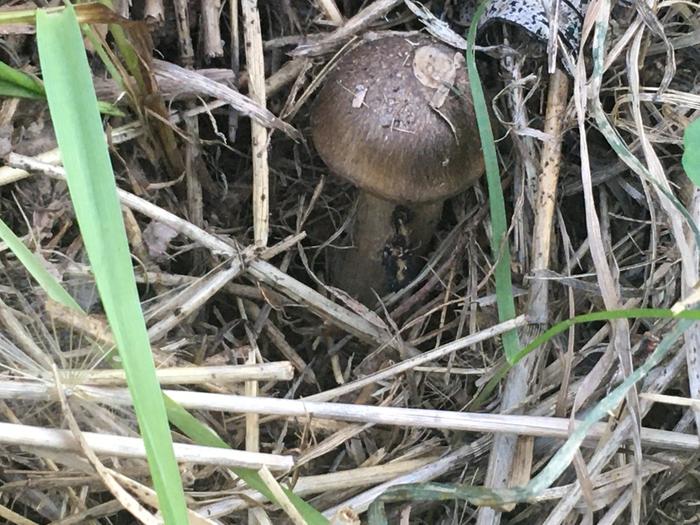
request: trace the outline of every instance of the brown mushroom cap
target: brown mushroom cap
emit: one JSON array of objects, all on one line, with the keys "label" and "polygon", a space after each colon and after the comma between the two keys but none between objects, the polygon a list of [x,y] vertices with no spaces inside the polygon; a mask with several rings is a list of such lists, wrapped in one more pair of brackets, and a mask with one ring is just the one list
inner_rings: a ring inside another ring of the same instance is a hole
[{"label": "brown mushroom cap", "polygon": [[311,119],[313,141],[321,157],[334,173],[351,181],[360,188],[385,199],[403,203],[412,203],[442,200],[465,190],[483,173],[483,160],[464,61],[460,53],[426,36],[390,36],[361,44],[343,56],[329,74],[312,110]]}]

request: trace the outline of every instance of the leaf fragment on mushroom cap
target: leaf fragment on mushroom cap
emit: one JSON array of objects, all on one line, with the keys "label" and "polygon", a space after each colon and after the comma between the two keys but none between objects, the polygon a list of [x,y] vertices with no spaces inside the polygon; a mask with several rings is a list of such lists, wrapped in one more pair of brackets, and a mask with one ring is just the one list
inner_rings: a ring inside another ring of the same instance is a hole
[{"label": "leaf fragment on mushroom cap", "polygon": [[417,80],[425,86],[436,90],[429,102],[432,107],[439,108],[444,104],[447,97],[455,82],[457,68],[458,66],[453,54],[435,46],[431,45],[424,45],[415,50],[413,61],[413,72]]}]

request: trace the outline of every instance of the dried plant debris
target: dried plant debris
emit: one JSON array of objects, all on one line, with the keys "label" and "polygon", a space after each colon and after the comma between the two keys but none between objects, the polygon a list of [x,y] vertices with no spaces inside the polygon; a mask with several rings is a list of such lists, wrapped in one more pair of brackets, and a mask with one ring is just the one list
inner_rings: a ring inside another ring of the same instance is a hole
[{"label": "dried plant debris", "polygon": [[[464,74],[468,69],[466,31],[478,2],[244,0],[238,2],[115,2],[120,16],[145,23],[142,32],[123,35],[141,57],[131,63],[122,41],[96,26],[88,51],[99,99],[122,112],[103,115],[137,282],[162,388],[233,450],[203,446],[172,427],[187,500],[196,522],[229,524],[301,522],[287,487],[334,523],[547,523],[691,523],[697,519],[700,375],[700,329],[697,324],[700,200],[693,154],[698,149],[700,8],[695,2],[613,2],[609,0],[491,1],[479,23],[475,56],[494,132],[507,219],[516,318],[500,322],[496,295],[488,181],[475,175],[453,192],[435,173],[482,172],[481,158],[455,165],[456,151],[482,152],[474,123],[462,125],[454,117],[456,110],[480,111]],[[4,232],[0,244],[0,523],[132,523],[157,521],[153,491],[123,373],[114,367],[114,338],[105,317],[73,212],[45,100],[0,98],[0,217],[49,276],[60,283],[85,311],[78,313],[55,301],[31,278]],[[358,156],[342,169],[398,166],[418,179],[380,190],[406,190],[405,202],[383,199],[383,236],[374,227],[359,232],[373,189],[364,197],[325,162],[325,149]],[[32,78],[41,79],[32,30],[25,25],[1,25],[0,60]],[[510,371],[500,337],[516,329],[522,345],[547,339]],[[589,318],[548,337],[546,329],[573,316],[614,309],[635,311],[634,318]],[[232,473],[243,464],[260,472],[277,504]],[[329,126],[340,117],[373,114],[382,101],[388,106],[370,131],[362,118],[352,119],[354,130]],[[354,254],[369,237],[382,287],[366,287],[377,278]],[[362,151],[369,139],[389,147],[398,136],[412,151]],[[435,133],[409,123],[418,112],[440,130],[441,145],[434,150]],[[415,223],[418,202],[433,207],[430,221]],[[352,62],[368,48],[381,50],[367,63]],[[386,56],[387,41],[398,42],[399,60]],[[109,68],[95,50],[108,44]],[[351,79],[340,73],[352,61]]]}]

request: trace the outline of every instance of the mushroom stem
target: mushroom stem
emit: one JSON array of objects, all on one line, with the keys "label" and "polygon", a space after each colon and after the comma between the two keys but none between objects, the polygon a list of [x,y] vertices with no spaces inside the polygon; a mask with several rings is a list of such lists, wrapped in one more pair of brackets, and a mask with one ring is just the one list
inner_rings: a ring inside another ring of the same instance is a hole
[{"label": "mushroom stem", "polygon": [[375,292],[380,296],[389,291],[398,289],[407,284],[415,275],[419,267],[418,262],[420,256],[425,254],[442,212],[443,201],[407,205],[403,205],[377,197],[365,191],[360,191],[353,229],[353,247],[339,253],[335,266],[334,284],[367,305],[373,304],[376,300]]}]

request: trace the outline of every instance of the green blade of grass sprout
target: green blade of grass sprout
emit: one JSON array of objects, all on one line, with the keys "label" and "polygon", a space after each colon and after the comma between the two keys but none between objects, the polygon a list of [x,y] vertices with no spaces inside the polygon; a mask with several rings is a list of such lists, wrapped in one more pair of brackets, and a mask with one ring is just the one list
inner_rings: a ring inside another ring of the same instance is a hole
[{"label": "green blade of grass sprout", "polygon": [[[39,80],[18,69],[13,68],[1,61],[0,62],[0,97],[9,97],[31,99],[45,99],[46,97],[43,85]],[[115,116],[125,116],[125,114],[112,104],[100,100],[98,103],[100,113]]]},{"label": "green blade of grass sprout", "polygon": [[[476,115],[486,172],[489,197],[492,232],[491,239],[491,246],[495,267],[494,271],[499,318],[501,322],[512,319],[516,316],[512,287],[510,264],[510,252],[507,234],[508,230],[504,199],[501,184],[497,154],[486,101],[476,64],[475,43],[478,23],[490,0],[482,0],[477,8],[468,32],[466,58],[470,87]],[[510,363],[520,347],[517,331],[504,333],[502,337],[506,358]]]},{"label": "green blade of grass sprout", "polygon": [[684,151],[682,159],[682,164],[687,176],[696,186],[700,186],[700,118],[697,118],[688,125],[684,133]]},{"label": "green blade of grass sprout", "polygon": [[166,523],[176,525],[189,523],[178,466],[174,455],[170,431],[150,349],[150,345],[138,295],[114,177],[97,105],[97,100],[78,22],[73,7],[69,5],[63,11],[51,13],[38,9],[36,17],[38,49],[49,107],[59,147],[67,175],[68,185],[83,239],[93,270],[100,297],[116,342],[126,375],[162,514]]},{"label": "green blade of grass sprout", "polygon": [[33,254],[5,223],[0,218],[0,238],[7,244],[9,248],[17,258],[52,300],[74,309],[81,310],[79,305],[44,266],[40,258]]},{"label": "green blade of grass sprout", "polygon": [[33,99],[41,99],[42,97],[22,87],[7,81],[0,79],[0,97],[14,98]]},{"label": "green blade of grass sprout", "polygon": [[1,61],[0,62],[0,96],[27,98],[44,98],[44,91],[42,83],[30,75],[20,70],[16,69]]}]

